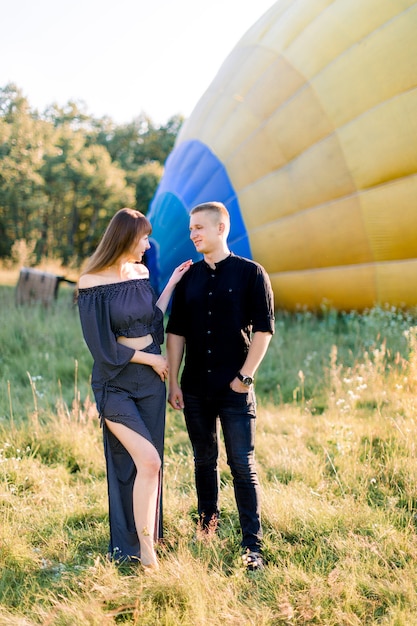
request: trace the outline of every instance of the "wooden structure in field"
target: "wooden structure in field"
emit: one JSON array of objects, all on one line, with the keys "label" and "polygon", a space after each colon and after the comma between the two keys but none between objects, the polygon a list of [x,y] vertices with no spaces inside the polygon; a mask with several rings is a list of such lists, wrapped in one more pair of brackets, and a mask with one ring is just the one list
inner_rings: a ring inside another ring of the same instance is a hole
[{"label": "wooden structure in field", "polygon": [[19,277],[16,289],[16,304],[20,305],[41,304],[48,307],[57,297],[60,282],[65,282],[76,285],[75,281],[68,280],[64,277],[31,268],[23,267],[20,271]]}]

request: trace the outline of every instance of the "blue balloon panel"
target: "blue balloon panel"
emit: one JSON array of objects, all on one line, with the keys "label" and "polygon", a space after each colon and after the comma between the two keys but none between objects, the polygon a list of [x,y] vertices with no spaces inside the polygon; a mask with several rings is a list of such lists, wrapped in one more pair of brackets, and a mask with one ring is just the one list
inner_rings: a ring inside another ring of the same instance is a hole
[{"label": "blue balloon panel", "polygon": [[195,261],[201,259],[189,237],[189,214],[191,209],[198,204],[210,201],[223,202],[229,211],[231,219],[231,229],[228,241],[230,249],[236,254],[248,258],[252,258],[247,231],[241,214],[238,199],[225,169],[223,165],[210,149],[201,142],[192,140],[179,144],[172,152],[166,162],[164,175],[151,204],[148,216],[152,224],[152,262],[158,281],[158,292],[163,288],[174,268],[185,260],[191,258]]}]

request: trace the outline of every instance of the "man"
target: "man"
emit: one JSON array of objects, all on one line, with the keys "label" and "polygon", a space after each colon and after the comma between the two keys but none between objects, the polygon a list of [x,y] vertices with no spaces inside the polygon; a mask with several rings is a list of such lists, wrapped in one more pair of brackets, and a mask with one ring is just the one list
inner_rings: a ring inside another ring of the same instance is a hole
[{"label": "man", "polygon": [[[169,403],[175,409],[183,409],[187,428],[194,454],[196,488],[201,529],[208,531],[216,527],[219,513],[218,436],[218,420],[221,423],[227,456],[232,475],[242,534],[243,560],[249,570],[261,569],[263,565],[261,546],[262,536],[260,508],[260,490],[255,464],[254,453],[256,402],[253,384],[253,377],[266,352],[274,330],[274,310],[272,289],[266,272],[259,264],[231,253],[226,242],[230,228],[230,215],[222,203],[210,202],[195,206],[190,213],[190,236],[198,252],[203,253],[203,259],[192,266],[175,289],[167,331],[167,352],[169,368]],[[177,381],[184,351],[185,361],[180,387]]]}]

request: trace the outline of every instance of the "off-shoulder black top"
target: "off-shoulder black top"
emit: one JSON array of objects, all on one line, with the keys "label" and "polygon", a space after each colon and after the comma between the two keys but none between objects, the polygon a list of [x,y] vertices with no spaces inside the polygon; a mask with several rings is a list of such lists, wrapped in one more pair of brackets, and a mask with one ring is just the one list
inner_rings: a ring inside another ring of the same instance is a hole
[{"label": "off-shoulder black top", "polygon": [[148,279],[141,278],[86,288],[80,288],[78,294],[78,305],[83,336],[94,360],[92,376],[92,386],[95,391],[111,380],[130,362],[135,350],[117,342],[117,337],[121,336],[130,337],[140,337],[151,334],[157,343],[162,344],[164,339],[163,318],[163,313],[156,304],[157,297]]}]

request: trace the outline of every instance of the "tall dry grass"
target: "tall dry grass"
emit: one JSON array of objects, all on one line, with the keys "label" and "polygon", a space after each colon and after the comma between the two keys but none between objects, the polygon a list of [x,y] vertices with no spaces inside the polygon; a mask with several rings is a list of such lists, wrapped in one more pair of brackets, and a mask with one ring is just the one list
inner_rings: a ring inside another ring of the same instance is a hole
[{"label": "tall dry grass", "polygon": [[[195,537],[196,503],[191,449],[180,412],[167,411],[164,498],[165,543],[159,547],[161,568],[153,577],[144,576],[138,568],[116,566],[105,560],[108,535],[106,486],[101,434],[88,385],[90,362],[68,292],[63,290],[53,310],[16,310],[6,287],[0,289],[0,310],[10,324],[0,332],[3,349],[1,359],[8,377],[2,379],[0,421],[0,624],[74,626],[111,624],[185,626],[311,624],[333,625],[413,625],[417,616],[416,449],[417,334],[412,314],[385,308],[341,317],[330,311],[317,318],[307,313],[278,316],[276,337],[257,378],[258,395],[257,460],[262,489],[266,568],[262,573],[247,574],[240,560],[240,533],[230,472],[222,449],[220,462],[222,522],[217,536],[201,541]],[[42,358],[41,345],[50,358]]]}]

